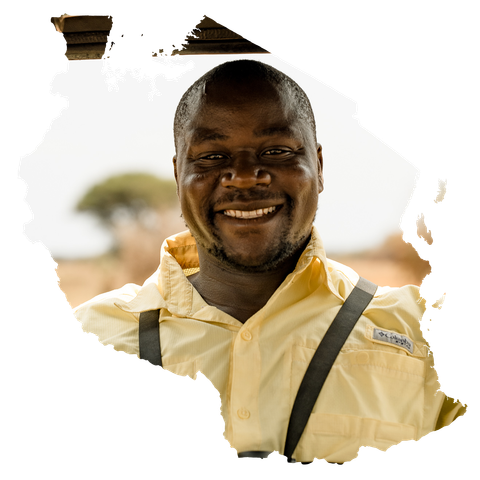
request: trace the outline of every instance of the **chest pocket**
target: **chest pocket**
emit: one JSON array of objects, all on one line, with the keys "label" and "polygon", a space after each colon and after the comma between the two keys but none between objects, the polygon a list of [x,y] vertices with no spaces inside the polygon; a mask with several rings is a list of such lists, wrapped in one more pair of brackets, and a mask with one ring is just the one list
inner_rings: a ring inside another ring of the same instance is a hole
[{"label": "chest pocket", "polygon": [[[316,458],[324,458],[328,461],[341,462],[355,458],[360,446],[371,446],[384,450],[404,440],[417,439],[417,425],[421,425],[423,415],[424,395],[425,365],[422,360],[408,356],[402,352],[396,353],[373,349],[371,350],[341,351],[336,360],[327,378],[310,417],[297,449],[297,457],[309,460]],[[292,352],[290,400],[292,405],[305,372],[315,350],[301,346],[294,346]]]}]

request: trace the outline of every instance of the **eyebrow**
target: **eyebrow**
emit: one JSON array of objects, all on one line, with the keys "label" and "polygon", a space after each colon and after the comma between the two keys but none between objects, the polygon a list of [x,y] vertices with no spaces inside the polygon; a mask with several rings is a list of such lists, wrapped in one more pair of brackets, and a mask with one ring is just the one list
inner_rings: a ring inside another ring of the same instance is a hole
[{"label": "eyebrow", "polygon": [[255,131],[254,134],[257,137],[270,137],[280,135],[286,136],[292,138],[296,138],[299,136],[292,127],[288,125],[283,126],[275,126],[260,130],[261,131]]},{"label": "eyebrow", "polygon": [[191,141],[192,145],[198,145],[205,142],[210,141],[226,140],[230,137],[220,133],[218,131],[205,128],[198,128],[193,133]]},{"label": "eyebrow", "polygon": [[[191,144],[195,146],[210,141],[218,141],[227,140],[231,137],[227,135],[219,133],[217,130],[205,128],[196,128],[192,135]],[[298,137],[297,133],[289,124],[284,126],[276,126],[270,127],[260,130],[254,131],[254,136],[258,138],[265,137],[271,137],[279,135],[286,136],[293,139]]]}]

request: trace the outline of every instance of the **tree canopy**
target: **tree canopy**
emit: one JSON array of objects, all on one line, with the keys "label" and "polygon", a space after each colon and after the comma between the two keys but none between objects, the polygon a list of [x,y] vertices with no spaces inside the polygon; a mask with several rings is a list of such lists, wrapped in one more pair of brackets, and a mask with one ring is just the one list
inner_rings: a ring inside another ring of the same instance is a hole
[{"label": "tree canopy", "polygon": [[164,179],[148,173],[127,173],[113,176],[91,187],[76,205],[76,210],[80,212],[88,212],[96,216],[106,226],[113,226],[119,216],[128,217],[132,220],[139,221],[142,216],[150,211],[157,211],[174,207],[178,205],[178,201],[176,193],[176,185],[174,180]]}]

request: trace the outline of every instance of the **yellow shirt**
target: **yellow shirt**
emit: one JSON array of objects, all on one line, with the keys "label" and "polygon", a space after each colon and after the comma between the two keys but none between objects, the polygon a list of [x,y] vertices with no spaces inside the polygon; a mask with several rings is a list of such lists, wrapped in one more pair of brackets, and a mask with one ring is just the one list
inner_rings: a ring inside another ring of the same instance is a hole
[{"label": "yellow shirt", "polygon": [[[288,423],[295,396],[309,362],[330,324],[360,277],[350,268],[326,258],[318,231],[313,227],[311,240],[299,260],[295,269],[284,281],[264,307],[243,324],[224,312],[206,303],[186,277],[198,270],[198,259],[195,241],[188,231],[169,238],[163,243],[161,265],[142,287],[130,283],[120,289],[100,295],[76,308],[75,312],[85,331],[95,333],[103,344],[111,344],[117,350],[139,356],[138,325],[140,312],[160,308],[160,340],[164,368],[174,373],[194,377],[200,370],[220,392],[226,439],[238,452],[255,450],[283,452]],[[354,328],[335,361],[293,456],[296,460],[307,462],[319,457],[331,462],[343,462],[355,458],[360,446],[372,446],[383,450],[403,440],[417,439],[450,423],[466,409],[440,392],[432,357],[421,332],[419,322],[424,311],[424,302],[414,285],[398,288],[380,287]],[[381,340],[389,331],[405,337],[411,350]]]}]

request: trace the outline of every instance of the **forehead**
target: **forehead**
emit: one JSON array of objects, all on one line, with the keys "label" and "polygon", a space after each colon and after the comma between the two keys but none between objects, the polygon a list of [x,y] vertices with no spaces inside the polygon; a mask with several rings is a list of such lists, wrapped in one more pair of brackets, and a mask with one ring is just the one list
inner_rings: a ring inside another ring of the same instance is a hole
[{"label": "forehead", "polygon": [[214,82],[207,83],[203,94],[199,100],[196,110],[196,116],[201,118],[209,115],[216,114],[226,116],[230,111],[233,115],[241,113],[257,116],[261,113],[274,115],[278,117],[288,117],[292,108],[292,101],[291,97],[285,90],[264,81],[251,81],[242,83],[232,82],[212,83]]},{"label": "forehead", "polygon": [[190,115],[185,125],[183,142],[196,143],[200,140],[221,140],[226,139],[225,132],[234,131],[243,127],[251,132],[254,137],[281,135],[298,137],[308,127],[305,122],[300,120],[291,93],[265,82],[255,82],[241,85],[231,84],[212,85],[207,83],[204,93],[196,99],[190,111]]}]

